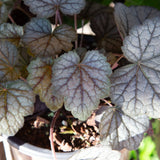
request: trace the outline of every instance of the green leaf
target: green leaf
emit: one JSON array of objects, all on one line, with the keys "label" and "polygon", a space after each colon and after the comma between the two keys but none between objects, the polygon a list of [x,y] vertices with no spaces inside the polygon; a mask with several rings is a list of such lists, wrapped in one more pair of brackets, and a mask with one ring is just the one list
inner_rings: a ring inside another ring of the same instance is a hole
[{"label": "green leaf", "polygon": [[153,7],[159,9],[160,9],[160,1],[158,0],[150,1],[152,0],[126,0],[125,3],[125,5],[129,6],[136,5],[140,5]]},{"label": "green leaf", "polygon": [[156,146],[151,137],[149,136],[148,136],[144,138],[139,148],[139,156],[140,160],[149,160],[153,158],[154,160],[153,155],[155,156],[155,160],[157,159],[157,160],[159,159],[156,153]]},{"label": "green leaf", "polygon": [[9,42],[7,41],[1,41],[0,44],[0,82],[10,80],[14,80],[18,79],[20,75],[20,71],[17,67],[16,64],[17,66],[19,56],[18,53],[16,46],[15,46]]},{"label": "green leaf", "polygon": [[92,0],[90,1],[94,2],[105,5],[109,5],[112,1],[113,0]]},{"label": "green leaf", "polygon": [[119,31],[122,37],[123,38],[124,38],[128,35],[130,30],[135,26],[140,25],[142,25],[145,20],[147,19],[151,19],[155,17],[160,17],[160,11],[157,10],[153,8],[145,6],[134,6],[128,7],[120,3],[117,3],[115,6],[115,12],[114,14],[116,23]]},{"label": "green leaf", "polygon": [[109,95],[110,86],[110,82],[108,78],[112,71],[109,65],[110,64],[106,62],[106,57],[105,57],[97,51],[88,51],[85,56],[81,63],[80,58],[77,54],[76,52],[72,51],[69,52],[64,54],[56,60],[54,64],[52,69],[53,71],[52,77],[52,81],[53,95],[57,95],[61,97],[64,97],[64,104],[66,109],[72,112],[73,115],[81,120],[86,120],[91,114],[93,110],[97,108],[99,103],[100,99],[105,97]]},{"label": "green leaf", "polygon": [[53,61],[51,58],[47,58],[43,59],[37,58],[37,59],[32,61],[28,67],[29,76],[28,76],[27,80],[29,84],[33,89],[35,94],[37,94],[40,96],[40,100],[43,102],[45,102],[46,106],[53,111],[55,111],[61,107],[62,107],[63,103],[63,99],[62,98],[58,98],[52,95],[51,84],[52,69]]},{"label": "green leaf", "polygon": [[78,14],[79,14],[81,10],[85,7],[85,0],[24,0],[24,3],[28,6],[30,7],[30,11],[35,14],[37,14],[38,17],[46,18],[53,17],[51,16],[55,15],[57,7],[63,14],[71,15]]},{"label": "green leaf", "polygon": [[158,17],[152,20],[148,20],[141,26],[134,27],[130,32],[128,37],[125,38],[123,47],[122,48],[124,55],[132,64],[125,66],[116,70],[112,76],[111,79],[112,82],[111,93],[112,102],[119,106],[121,106],[124,112],[128,114],[146,114],[150,117],[155,118],[160,118],[160,60],[160,54],[159,50],[160,38],[160,22]]},{"label": "green leaf", "polygon": [[144,0],[143,6],[144,5],[150,6],[156,8],[160,10],[160,1],[158,0],[151,1],[149,0]]},{"label": "green leaf", "polygon": [[15,81],[9,81],[6,83],[1,83],[0,86],[0,134],[4,134],[8,136],[12,136],[23,126],[24,122],[24,116],[26,116],[32,114],[34,110],[34,106],[35,96],[32,91],[31,89],[26,83],[19,80]]},{"label": "green leaf", "polygon": [[38,56],[55,56],[55,54],[59,54],[62,50],[67,51],[71,50],[73,45],[72,44],[71,42],[76,40],[77,38],[77,36],[75,30],[71,27],[67,25],[62,25],[58,27],[53,31],[52,32],[52,27],[50,22],[46,19],[37,18],[33,18],[30,22],[25,25],[24,32],[23,41],[30,49],[33,55]]},{"label": "green leaf", "polygon": [[[140,5],[138,6],[143,5],[144,5],[144,0],[126,0],[125,3],[126,6],[134,6],[132,5],[136,6],[134,5]],[[145,0],[145,1],[146,1],[147,0]]]},{"label": "green leaf", "polygon": [[23,27],[19,26],[15,24],[4,23],[0,25],[0,40],[7,40],[11,42],[17,46],[19,46],[20,40],[23,34]]},{"label": "green leaf", "polygon": [[108,107],[102,117],[100,125],[100,135],[101,143],[104,145],[109,145],[113,148],[112,149],[120,150],[124,148],[125,148],[129,150],[137,149],[139,146],[143,138],[144,132],[146,132],[149,127],[149,120],[146,115],[133,115],[131,116],[124,113],[123,112],[120,108],[116,107]]},{"label": "green leaf", "polygon": [[77,152],[70,158],[67,160],[120,160],[121,154],[120,152],[113,150],[112,150],[107,146],[93,146],[88,148],[82,149]]}]

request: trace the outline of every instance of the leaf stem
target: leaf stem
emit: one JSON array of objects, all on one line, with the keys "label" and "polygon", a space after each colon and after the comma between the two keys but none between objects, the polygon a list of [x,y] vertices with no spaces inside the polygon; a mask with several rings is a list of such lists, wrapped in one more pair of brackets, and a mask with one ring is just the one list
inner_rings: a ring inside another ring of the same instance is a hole
[{"label": "leaf stem", "polygon": [[8,17],[13,24],[15,24],[15,22],[13,18],[12,18],[10,14],[8,14]]},{"label": "leaf stem", "polygon": [[84,27],[84,19],[82,19],[82,24],[81,22],[82,26],[82,32],[80,42],[80,47],[82,47],[83,40],[84,34],[83,35]]},{"label": "leaf stem", "polygon": [[117,60],[112,66],[112,70],[118,67],[118,63],[123,57],[124,59],[124,55],[121,55]]},{"label": "leaf stem", "polygon": [[57,7],[56,11],[55,20],[55,24],[57,28],[58,22],[61,26],[62,25],[62,21],[59,10]]},{"label": "leaf stem", "polygon": [[57,15],[58,13],[57,17],[58,15],[58,18],[59,24],[62,25],[62,21],[59,10],[58,11]]},{"label": "leaf stem", "polygon": [[102,100],[111,107],[113,107],[113,105],[108,101],[104,99],[100,99]]},{"label": "leaf stem", "polygon": [[27,80],[21,76],[19,78],[23,81],[27,83]]},{"label": "leaf stem", "polygon": [[[76,33],[77,33],[77,16],[78,15],[74,14],[74,25]],[[78,47],[78,40],[76,40],[75,43],[75,49],[79,48]]]},{"label": "leaf stem", "polygon": [[58,8],[56,11],[55,18],[55,25],[57,28],[58,22],[58,17],[57,12]]},{"label": "leaf stem", "polygon": [[60,109],[61,110],[60,108],[55,114],[52,120],[50,127],[50,143],[53,156],[53,159],[56,160],[57,160],[55,150],[53,138],[53,133],[55,125],[55,123],[60,113]]}]

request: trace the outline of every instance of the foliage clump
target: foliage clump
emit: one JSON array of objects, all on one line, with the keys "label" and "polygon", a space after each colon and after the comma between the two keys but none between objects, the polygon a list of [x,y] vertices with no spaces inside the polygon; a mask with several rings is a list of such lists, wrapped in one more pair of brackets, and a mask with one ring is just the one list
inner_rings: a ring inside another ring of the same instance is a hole
[{"label": "foliage clump", "polygon": [[[85,151],[79,152],[75,156],[81,157],[84,153],[87,158],[97,158],[88,153],[98,149],[98,160],[102,158],[105,153],[105,157],[116,155],[115,160],[120,158],[120,153],[111,149],[119,150],[126,148],[130,150],[137,149],[143,138],[144,134],[149,128],[149,118],[160,118],[160,53],[159,49],[160,39],[160,12],[153,8],[141,6],[137,6],[127,7],[121,3],[117,3],[114,8],[105,7],[100,5],[92,10],[88,9],[90,14],[96,12],[97,16],[86,15],[91,19],[91,27],[95,33],[98,41],[98,50],[83,51],[83,55],[77,48],[78,37],[76,31],[76,15],[82,11],[86,13],[85,9],[86,2],[82,0],[24,0],[24,4],[28,6],[31,12],[38,16],[33,18],[23,26],[19,26],[15,24],[6,23],[6,18],[0,20],[0,26],[0,134],[13,135],[23,126],[25,116],[32,114],[34,109],[35,96],[39,95],[40,99],[51,111],[55,112],[64,105],[65,109],[72,112],[73,116],[83,121],[90,117],[93,112],[98,108],[101,100],[110,99],[111,103],[107,102],[101,119],[100,126],[101,145],[92,148]],[[74,16],[75,20],[75,29],[69,25],[63,23],[61,17],[67,15]],[[8,3],[2,1],[0,13],[6,9],[5,14],[10,13],[10,4],[5,7]],[[118,68],[118,62],[121,58],[125,58],[129,64]],[[104,54],[100,53],[102,48],[104,49]],[[55,18],[54,22],[48,17]],[[110,62],[109,58],[110,54],[112,58]],[[118,56],[113,53],[119,52]],[[85,17],[82,13],[80,17]]]}]

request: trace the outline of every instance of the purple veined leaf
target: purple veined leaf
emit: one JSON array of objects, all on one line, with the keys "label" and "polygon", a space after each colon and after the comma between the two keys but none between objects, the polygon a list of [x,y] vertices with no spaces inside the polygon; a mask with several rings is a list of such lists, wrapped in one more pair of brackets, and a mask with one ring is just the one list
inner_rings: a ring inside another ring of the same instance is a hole
[{"label": "purple veined leaf", "polygon": [[115,8],[115,12],[114,14],[116,23],[122,37],[123,38],[124,38],[128,35],[131,28],[137,25],[142,25],[145,20],[147,19],[151,19],[155,17],[160,17],[160,11],[154,8],[145,6],[134,6],[128,7],[121,3],[116,3]]},{"label": "purple veined leaf", "polygon": [[135,27],[130,31],[129,36],[126,37],[122,48],[124,55],[129,61],[133,63],[133,64],[128,65],[118,69],[114,72],[111,78],[112,83],[111,92],[111,96],[112,102],[119,106],[121,106],[123,111],[128,114],[146,114],[150,117],[155,118],[160,118],[160,60],[160,54],[159,50],[160,50],[159,46],[160,42],[160,23],[159,18],[153,18],[155,19],[145,21],[143,25]]},{"label": "purple veined leaf", "polygon": [[121,154],[119,151],[112,150],[110,147],[106,146],[93,146],[88,148],[82,149],[78,151],[70,158],[67,160],[120,160]]},{"label": "purple veined leaf", "polygon": [[29,6],[31,12],[35,14],[39,17],[46,18],[53,17],[51,16],[55,15],[57,7],[63,14],[70,15],[79,14],[81,10],[85,7],[85,0],[24,0],[24,3],[28,6]]},{"label": "purple veined leaf", "polygon": [[0,82],[3,82],[9,80],[15,80],[19,78],[20,74],[20,70],[16,65],[18,64],[18,60],[19,56],[18,51],[15,45],[14,45],[7,41],[0,41]]},{"label": "purple veined leaf", "polygon": [[0,25],[0,40],[6,40],[11,42],[17,46],[19,45],[21,37],[23,36],[23,27],[19,26],[15,24],[4,23]]},{"label": "purple veined leaf", "polygon": [[33,113],[34,109],[35,96],[28,84],[19,80],[15,81],[9,81],[5,83],[1,83],[0,86],[0,134],[5,134],[3,135],[11,136],[15,135],[18,130],[23,126],[24,122],[24,117]]},{"label": "purple veined leaf", "polygon": [[118,53],[116,52],[121,52],[122,41],[115,22],[114,20],[113,9],[108,7],[108,9],[106,6],[105,10],[103,6],[101,11],[100,11],[92,17],[91,18],[91,27],[93,31],[96,35],[98,41],[98,45],[100,48],[104,48],[106,51],[107,52],[113,52]]},{"label": "purple veined leaf", "polygon": [[[129,150],[134,150],[138,148],[143,138],[144,134],[147,130],[149,127],[149,120],[146,115],[128,115],[123,112],[120,108],[116,107],[108,107],[102,117],[100,125],[100,135],[101,143],[104,145],[108,145],[112,147],[112,149],[121,150],[124,148],[126,148]],[[108,117],[109,115],[109,119]]]},{"label": "purple veined leaf", "polygon": [[57,95],[60,97],[64,97],[64,104],[66,109],[72,112],[73,115],[81,120],[86,120],[91,114],[93,110],[97,108],[99,103],[100,99],[105,97],[109,95],[110,87],[110,82],[108,76],[110,76],[112,71],[108,62],[106,62],[106,57],[105,57],[97,51],[88,51],[85,56],[83,60],[80,62],[80,58],[75,51],[71,51],[67,53],[66,53],[57,59],[56,59],[54,64],[52,68],[52,81],[53,95]]},{"label": "purple veined leaf", "polygon": [[45,57],[52,56],[54,57],[55,55],[60,53],[62,50],[67,51],[71,50],[73,45],[72,44],[71,42],[75,41],[77,38],[77,36],[75,30],[71,27],[67,25],[62,25],[58,27],[53,30],[52,29],[51,23],[46,19],[38,18],[33,18],[32,20],[25,25],[24,30],[23,42],[28,46],[31,51],[33,55],[37,56],[41,56]]},{"label": "purple veined leaf", "polygon": [[52,95],[51,83],[52,71],[53,60],[50,58],[46,58],[40,59],[42,58],[37,58],[36,60],[31,61],[27,69],[29,73],[27,80],[29,84],[32,88],[35,94],[37,94],[40,96],[40,100],[45,103],[48,108],[53,111],[55,111],[62,107],[63,103],[63,98],[58,98]]}]

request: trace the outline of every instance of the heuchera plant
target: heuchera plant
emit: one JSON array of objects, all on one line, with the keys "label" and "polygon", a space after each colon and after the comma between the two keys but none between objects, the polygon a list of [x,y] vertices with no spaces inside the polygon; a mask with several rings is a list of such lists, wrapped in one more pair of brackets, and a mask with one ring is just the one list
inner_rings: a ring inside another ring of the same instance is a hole
[{"label": "heuchera plant", "polygon": [[[110,14],[106,17],[101,13],[91,19],[91,27],[96,34],[99,41],[99,48],[104,48],[108,51],[120,51],[120,46],[123,53],[119,59],[113,63],[111,68],[106,55],[97,50],[91,50],[87,51],[83,54],[77,50],[77,34],[75,29],[68,25],[62,23],[60,14],[74,16],[75,20],[78,13],[84,9],[86,2],[83,0],[24,0],[24,3],[29,7],[30,11],[38,17],[32,18],[24,27],[14,24],[6,23],[6,17],[10,12],[10,8],[7,4],[15,4],[12,0],[3,0],[1,5],[0,12],[1,21],[0,30],[0,129],[0,134],[4,134],[8,136],[13,136],[24,125],[24,116],[31,115],[34,109],[35,96],[39,95],[40,99],[51,111],[56,112],[64,105],[65,109],[71,112],[75,118],[83,121],[88,119],[94,110],[98,108],[101,99],[109,98],[112,100],[105,105],[105,109],[99,127],[100,130],[101,144],[78,152],[70,159],[76,160],[82,159],[113,159],[117,160],[120,159],[120,152],[111,150],[119,150],[126,148],[130,150],[137,149],[143,138],[144,133],[149,129],[149,118],[160,118],[160,16],[160,12],[155,9],[149,7],[139,6],[127,7],[120,3],[115,4],[114,15]],[[129,64],[122,67],[118,67],[118,62],[122,57],[127,59]],[[113,20],[113,15],[116,21],[103,26],[103,21],[108,18]],[[55,27],[47,18],[55,16]],[[75,48],[72,46],[75,41]],[[109,13],[112,11],[104,11]],[[4,11],[5,16],[2,15]]]}]

